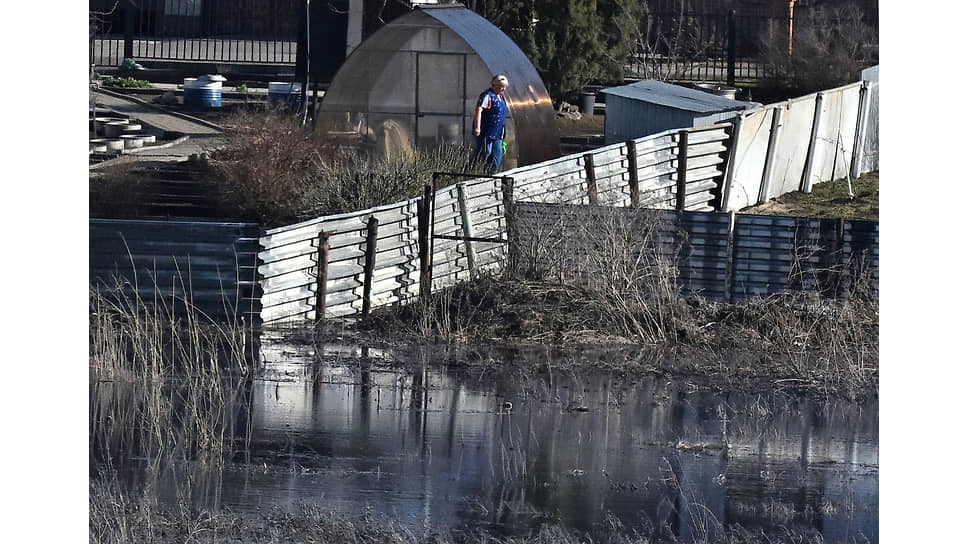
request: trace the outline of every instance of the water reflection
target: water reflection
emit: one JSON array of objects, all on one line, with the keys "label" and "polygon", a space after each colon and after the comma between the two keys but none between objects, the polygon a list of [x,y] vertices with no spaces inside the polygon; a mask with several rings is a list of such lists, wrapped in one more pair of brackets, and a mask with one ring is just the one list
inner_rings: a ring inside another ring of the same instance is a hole
[{"label": "water reflection", "polygon": [[[310,501],[351,515],[368,507],[391,516],[417,533],[443,528],[483,528],[499,534],[524,534],[546,521],[590,531],[612,513],[628,528],[689,541],[713,537],[735,522],[754,532],[822,534],[825,541],[878,539],[878,418],[876,401],[863,406],[782,395],[765,396],[701,391],[691,384],[658,379],[630,381],[603,374],[501,372],[483,369],[470,376],[433,363],[433,358],[402,371],[378,364],[381,354],[361,353],[366,357],[335,366],[314,364],[290,356],[266,361],[267,378],[251,381],[245,410],[248,449],[242,449],[226,467],[206,467],[194,462],[182,467],[193,474],[191,496],[207,505],[252,513],[271,507],[291,509]],[[184,491],[184,474],[172,467],[154,483],[163,500],[176,500]],[[145,484],[143,472],[134,471],[131,480]]]}]

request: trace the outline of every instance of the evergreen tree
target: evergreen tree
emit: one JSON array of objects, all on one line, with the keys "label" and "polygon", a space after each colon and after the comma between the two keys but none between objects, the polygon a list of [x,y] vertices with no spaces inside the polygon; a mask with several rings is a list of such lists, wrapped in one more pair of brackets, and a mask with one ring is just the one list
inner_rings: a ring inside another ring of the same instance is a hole
[{"label": "evergreen tree", "polygon": [[626,61],[637,45],[644,8],[644,0],[478,0],[467,5],[503,30],[524,52],[538,71],[553,98],[560,99],[578,91],[594,80],[606,84],[622,82]]}]

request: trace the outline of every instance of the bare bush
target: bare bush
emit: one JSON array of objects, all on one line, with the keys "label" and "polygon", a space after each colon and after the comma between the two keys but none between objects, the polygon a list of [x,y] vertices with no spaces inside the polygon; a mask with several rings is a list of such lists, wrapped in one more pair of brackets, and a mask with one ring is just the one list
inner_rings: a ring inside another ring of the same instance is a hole
[{"label": "bare bush", "polygon": [[848,3],[832,8],[818,7],[797,11],[797,17],[794,23],[792,53],[788,41],[771,39],[767,36],[761,37],[761,59],[766,68],[765,86],[800,93],[808,93],[840,86],[857,80],[862,69],[876,63],[878,58],[878,39],[877,30],[863,20],[863,12],[856,4]]},{"label": "bare bush", "polygon": [[676,229],[661,211],[641,209],[632,212],[622,209],[598,208],[552,208],[547,211],[535,213],[535,222],[519,225],[523,233],[519,256],[519,272],[530,279],[554,280],[583,291],[591,303],[600,306],[594,313],[603,317],[605,329],[613,333],[648,343],[675,340],[684,315],[684,302],[679,294],[677,261],[679,249]]},{"label": "bare bush", "polygon": [[132,218],[139,216],[142,202],[142,191],[146,183],[145,176],[134,170],[134,162],[119,162],[92,172],[89,178],[89,212],[92,217]]},{"label": "bare bush", "polygon": [[386,155],[358,146],[347,146],[328,139],[324,131],[315,132],[302,126],[296,117],[280,111],[264,112],[240,112],[228,122],[228,143],[224,148],[213,153],[210,162],[215,171],[220,199],[227,214],[254,219],[268,225],[281,225],[329,214],[353,211],[403,200],[420,194],[424,185],[431,181],[433,171],[468,171],[470,150],[460,146],[447,145],[432,149]]},{"label": "bare bush", "polygon": [[702,33],[695,18],[688,16],[688,3],[682,0],[679,4],[679,13],[667,20],[662,20],[658,16],[650,14],[644,18],[641,31],[635,35],[635,43],[634,52],[630,57],[627,71],[639,78],[665,81],[680,76],[679,71],[690,63],[706,59],[710,45],[701,39]]}]

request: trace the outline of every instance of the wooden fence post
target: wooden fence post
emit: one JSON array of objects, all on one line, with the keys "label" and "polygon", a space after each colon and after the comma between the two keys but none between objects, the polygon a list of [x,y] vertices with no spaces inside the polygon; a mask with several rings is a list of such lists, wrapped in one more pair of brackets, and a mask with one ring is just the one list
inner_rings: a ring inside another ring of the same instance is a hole
[{"label": "wooden fence post", "polygon": [[513,273],[517,264],[518,254],[517,244],[519,243],[517,229],[517,220],[514,196],[514,177],[504,176],[501,180],[502,199],[503,203],[505,221],[508,240],[508,245],[507,272]]},{"label": "wooden fence post", "polygon": [[474,245],[470,239],[473,235],[467,204],[466,187],[464,182],[458,182],[456,186],[457,192],[459,209],[461,218],[461,223],[464,240],[467,263],[470,275],[473,276],[476,270],[476,257]]},{"label": "wooden fence post", "polygon": [[431,231],[431,227],[430,223],[433,191],[431,185],[426,185],[423,198],[418,201],[418,251],[420,271],[419,275],[420,279],[419,294],[420,298],[425,301],[429,299],[432,284],[431,279],[431,249],[430,245]]},{"label": "wooden fence post", "polygon": [[676,191],[676,211],[685,211],[686,187],[688,144],[688,130],[679,130],[678,155],[677,190]]},{"label": "wooden fence post", "polygon": [[598,196],[597,185],[594,168],[595,168],[593,155],[589,153],[583,154],[586,177],[588,201],[590,205],[598,205]]},{"label": "wooden fence post", "polygon": [[379,220],[372,215],[367,222],[367,232],[364,262],[364,271],[362,316],[370,315],[371,303],[372,281],[375,267],[375,260]]},{"label": "wooden fence post", "polygon": [[318,254],[315,308],[317,329],[324,322],[326,305],[328,274],[329,246],[329,237],[332,231],[321,231],[318,236],[317,240]]},{"label": "wooden fence post", "polygon": [[636,208],[640,207],[640,196],[638,178],[637,154],[636,143],[633,139],[626,141],[629,178],[630,199],[631,207]]}]

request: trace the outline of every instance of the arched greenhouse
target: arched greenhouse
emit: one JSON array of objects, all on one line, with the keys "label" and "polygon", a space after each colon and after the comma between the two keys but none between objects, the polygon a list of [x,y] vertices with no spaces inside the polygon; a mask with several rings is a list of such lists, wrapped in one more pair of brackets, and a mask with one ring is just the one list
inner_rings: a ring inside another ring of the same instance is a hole
[{"label": "arched greenhouse", "polygon": [[487,20],[460,5],[446,4],[421,8],[394,20],[375,33],[353,51],[334,78],[322,101],[317,128],[344,139],[361,140],[387,154],[450,143],[473,146],[472,118],[479,93],[490,86],[492,74],[505,74],[511,82],[505,94],[510,108],[507,124],[507,149],[502,170],[559,157],[558,137],[553,106],[547,90],[530,61],[511,39]]}]

